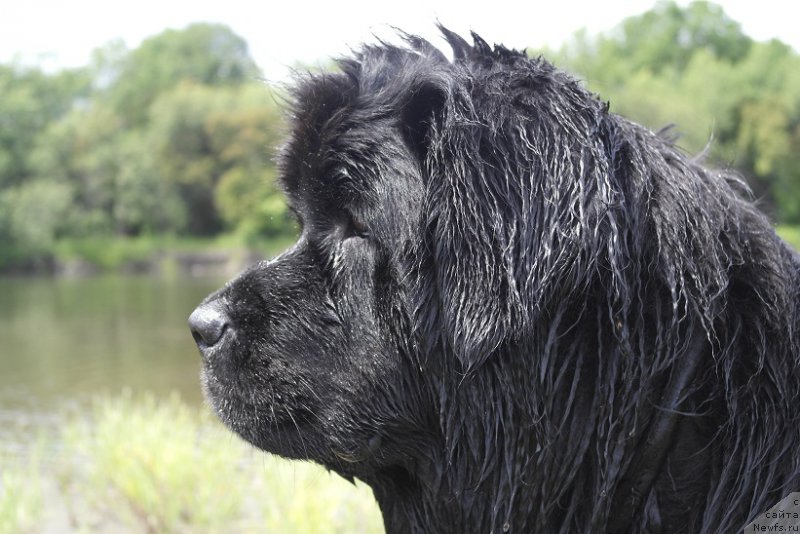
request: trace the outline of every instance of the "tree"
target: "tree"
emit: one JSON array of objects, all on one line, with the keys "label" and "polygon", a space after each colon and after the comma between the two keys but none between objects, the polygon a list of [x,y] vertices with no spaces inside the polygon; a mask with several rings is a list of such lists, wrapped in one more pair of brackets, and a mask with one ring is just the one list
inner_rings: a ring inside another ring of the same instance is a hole
[{"label": "tree", "polygon": [[676,124],[682,146],[694,154],[708,148],[712,163],[724,167],[734,167],[744,175],[757,194],[775,213],[781,222],[800,223],[800,170],[796,155],[800,144],[800,56],[789,47],[777,41],[758,43],[743,34],[739,24],[729,18],[718,6],[705,2],[695,2],[683,8],[670,2],[658,4],[652,11],[625,20],[614,32],[593,37],[582,31],[555,55],[559,63],[572,69],[586,80],[590,87],[612,102],[611,109],[657,130],[669,124]]},{"label": "tree", "polygon": [[71,109],[77,102],[88,94],[89,79],[84,70],[68,70],[55,75],[47,75],[36,69],[0,65],[0,157],[0,189],[20,184],[30,175],[29,150],[38,134],[46,128],[49,123],[58,119]]},{"label": "tree", "polygon": [[58,239],[76,236],[158,233],[213,235],[226,230],[251,236],[280,234],[290,227],[284,204],[277,191],[273,148],[280,136],[281,120],[273,91],[255,80],[259,74],[243,40],[224,26],[198,23],[183,30],[170,30],[148,39],[133,51],[116,41],[96,50],[88,68],[48,75],[36,69],[0,65],[0,222],[0,254],[22,250],[47,252]]},{"label": "tree", "polygon": [[75,109],[60,120],[52,123],[37,137],[34,149],[31,153],[33,180],[52,182],[68,185],[72,193],[71,198],[72,209],[62,224],[62,234],[69,235],[107,234],[113,232],[113,222],[110,216],[114,201],[114,180],[119,164],[115,148],[115,142],[121,130],[121,120],[108,106],[92,105],[84,109]]},{"label": "tree", "polygon": [[186,207],[179,195],[177,188],[159,173],[152,140],[147,138],[145,133],[134,131],[121,137],[117,143],[116,152],[119,159],[119,167],[115,175],[114,186],[114,196],[115,200],[111,214],[117,233],[126,235],[170,233],[179,233],[185,229],[188,217]]},{"label": "tree", "polygon": [[57,237],[63,221],[70,207],[71,193],[68,186],[51,181],[33,181],[0,191],[0,242],[13,243],[22,248],[28,253],[37,255],[49,249]]},{"label": "tree", "polygon": [[142,130],[122,130],[122,120],[111,108],[101,103],[95,103],[85,109],[75,110],[57,122],[51,124],[37,139],[36,147],[32,152],[33,181],[53,182],[69,187],[71,194],[71,208],[61,222],[60,231],[62,235],[86,235],[109,234],[134,235],[144,232],[181,231],[185,217],[185,210],[173,187],[159,175],[149,134]]},{"label": "tree", "polygon": [[617,29],[599,38],[596,47],[597,53],[605,63],[617,62],[626,66],[629,72],[645,69],[657,74],[662,73],[666,68],[682,73],[694,54],[702,50],[721,60],[734,63],[744,59],[753,41],[743,33],[739,24],[728,17],[718,5],[703,1],[696,1],[683,8],[672,1],[660,3],[644,14],[625,19]]},{"label": "tree", "polygon": [[271,93],[260,86],[250,86],[238,91],[236,110],[210,115],[206,128],[210,141],[222,164],[222,172],[214,192],[215,204],[222,218],[228,226],[247,236],[273,236],[286,233],[290,228],[290,218],[281,193],[277,185],[277,170],[274,164],[274,149],[282,137],[282,120]]},{"label": "tree", "polygon": [[150,121],[159,173],[168,182],[176,186],[187,208],[187,231],[197,235],[210,235],[224,228],[233,229],[248,218],[244,214],[256,199],[275,194],[273,154],[272,150],[280,135],[280,117],[272,93],[259,84],[225,88],[217,88],[183,82],[172,91],[161,96],[152,106]]},{"label": "tree", "polygon": [[109,87],[109,98],[128,126],[140,126],[148,117],[150,105],[163,93],[183,82],[190,82],[200,85],[215,86],[238,85],[255,80],[260,74],[249,53],[246,42],[225,26],[216,24],[194,24],[183,30],[169,30],[146,40],[122,60],[107,62],[106,67],[111,66],[118,71],[117,78]]}]

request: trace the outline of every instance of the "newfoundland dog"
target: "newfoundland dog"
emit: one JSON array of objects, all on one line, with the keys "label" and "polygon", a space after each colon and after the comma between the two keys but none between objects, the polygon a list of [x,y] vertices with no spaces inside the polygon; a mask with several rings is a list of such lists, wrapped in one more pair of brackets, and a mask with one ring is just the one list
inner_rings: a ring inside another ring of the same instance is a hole
[{"label": "newfoundland dog", "polygon": [[473,44],[442,28],[454,54],[451,60],[422,38],[406,36],[404,46],[371,45],[339,63],[340,72],[307,75],[296,85],[291,112],[291,135],[281,156],[281,180],[303,232],[295,245],[274,260],[257,264],[207,298],[189,320],[204,359],[203,386],[212,408],[231,429],[259,448],[290,458],[313,460],[346,478],[358,478],[372,487],[389,533],[734,532],[800,486],[798,261],[749,199],[748,190],[735,174],[706,168],[676,148],[671,139],[617,116],[575,79],[544,60],[473,38]]}]

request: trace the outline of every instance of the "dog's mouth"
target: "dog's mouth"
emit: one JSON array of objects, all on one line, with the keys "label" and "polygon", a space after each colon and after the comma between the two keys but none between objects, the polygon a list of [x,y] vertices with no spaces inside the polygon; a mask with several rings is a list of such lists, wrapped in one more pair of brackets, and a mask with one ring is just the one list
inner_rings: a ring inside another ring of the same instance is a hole
[{"label": "dog's mouth", "polygon": [[284,449],[287,443],[298,440],[313,430],[314,423],[313,410],[316,403],[297,389],[269,373],[269,367],[255,371],[247,369],[227,369],[223,372],[207,361],[201,371],[201,383],[205,400],[223,423],[246,440],[260,448],[272,452],[287,455]]}]

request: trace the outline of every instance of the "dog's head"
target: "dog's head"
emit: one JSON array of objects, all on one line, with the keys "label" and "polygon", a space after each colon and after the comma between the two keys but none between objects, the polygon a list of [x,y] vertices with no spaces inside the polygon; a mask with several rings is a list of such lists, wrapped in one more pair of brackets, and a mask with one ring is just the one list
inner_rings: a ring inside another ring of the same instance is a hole
[{"label": "dog's head", "polygon": [[297,86],[291,114],[292,134],[281,155],[281,177],[288,203],[302,229],[297,244],[277,258],[254,265],[204,301],[189,319],[204,360],[203,381],[206,396],[222,420],[240,435],[260,448],[293,458],[313,459],[342,473],[357,475],[399,462],[425,441],[433,408],[418,384],[421,371],[410,320],[409,279],[419,239],[424,190],[420,160],[407,135],[403,114],[414,95],[392,87],[394,75],[403,75],[395,58],[385,58],[380,68],[394,63],[395,71],[363,73],[360,62],[342,62],[344,73],[311,75]]},{"label": "dog's head", "polygon": [[[597,226],[600,216],[589,211],[608,194],[588,179],[605,171],[595,154],[606,150],[596,133],[607,111],[571,78],[547,63],[501,47],[491,48],[476,36],[473,46],[445,30],[456,57],[452,62],[426,42],[409,36],[409,47],[366,46],[356,58],[340,61],[341,72],[308,76],[296,87],[291,115],[292,133],[281,157],[281,178],[290,206],[303,229],[297,244],[277,258],[254,266],[207,299],[191,316],[192,329],[204,356],[204,388],[213,408],[232,429],[257,446],[289,457],[314,459],[343,473],[367,477],[376,469],[408,464],[444,448],[448,431],[438,424],[449,401],[444,390],[478,368],[506,343],[520,339],[548,300],[559,298],[581,284],[580,275],[601,255],[585,249],[602,244],[579,238]],[[580,201],[569,196],[575,169],[584,171]]]}]

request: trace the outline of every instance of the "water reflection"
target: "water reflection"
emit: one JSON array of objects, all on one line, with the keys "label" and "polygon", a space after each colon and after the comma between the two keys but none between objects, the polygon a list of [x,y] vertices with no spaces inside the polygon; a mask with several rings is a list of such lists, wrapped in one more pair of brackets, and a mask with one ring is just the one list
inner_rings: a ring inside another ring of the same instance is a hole
[{"label": "water reflection", "polygon": [[221,279],[168,278],[108,276],[82,279],[0,278],[0,419],[45,413],[70,400],[79,399],[95,393],[118,393],[125,388],[164,394],[177,390],[183,399],[193,403],[200,402],[201,394],[198,382],[199,358],[186,325],[186,318],[203,297],[222,283]]}]

